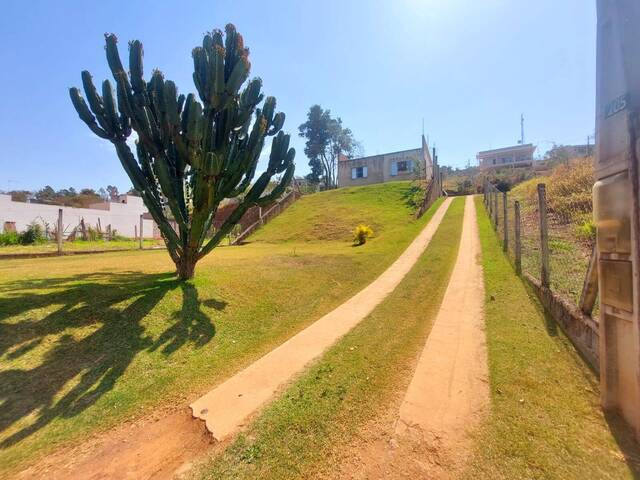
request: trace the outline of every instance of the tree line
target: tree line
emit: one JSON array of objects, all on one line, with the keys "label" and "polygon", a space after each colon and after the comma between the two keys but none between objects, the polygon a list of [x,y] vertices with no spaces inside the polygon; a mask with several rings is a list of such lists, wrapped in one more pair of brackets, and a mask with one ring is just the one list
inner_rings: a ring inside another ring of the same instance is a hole
[{"label": "tree line", "polygon": [[[65,188],[57,190],[48,185],[36,191],[24,190],[12,190],[5,193],[11,195],[12,201],[23,202],[31,201],[35,203],[39,203],[82,208],[87,208],[92,204],[99,203],[105,201],[116,201],[120,194],[117,186],[109,185],[97,190],[90,188],[83,188],[78,191],[73,187]],[[132,188],[126,194],[133,195],[139,195]]]}]

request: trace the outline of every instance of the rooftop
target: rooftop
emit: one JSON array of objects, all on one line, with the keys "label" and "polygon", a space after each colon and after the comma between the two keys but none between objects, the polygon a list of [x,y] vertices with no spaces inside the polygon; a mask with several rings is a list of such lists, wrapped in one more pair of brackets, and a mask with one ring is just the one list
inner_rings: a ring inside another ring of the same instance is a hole
[{"label": "rooftop", "polygon": [[529,143],[530,144],[523,144],[495,149],[483,151],[478,152],[478,156],[482,155],[491,154],[509,151],[516,150],[527,150],[536,148],[534,145]]},{"label": "rooftop", "polygon": [[411,152],[420,151],[422,150],[421,146],[416,148],[408,149],[404,150],[389,152],[382,153],[373,155],[363,156],[364,157],[349,158],[343,155],[340,156],[339,161],[351,161],[367,159],[377,157]]}]

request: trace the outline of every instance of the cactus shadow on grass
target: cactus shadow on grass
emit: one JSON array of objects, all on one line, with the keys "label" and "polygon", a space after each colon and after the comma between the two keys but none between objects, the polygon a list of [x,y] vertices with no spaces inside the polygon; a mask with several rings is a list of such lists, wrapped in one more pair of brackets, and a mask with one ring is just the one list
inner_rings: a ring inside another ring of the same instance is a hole
[{"label": "cactus shadow on grass", "polygon": [[[191,283],[178,281],[173,274],[145,274],[138,272],[92,273],[63,278],[16,281],[3,285],[0,291],[0,362],[6,365],[0,371],[0,448],[8,448],[41,429],[57,418],[69,418],[77,415],[96,403],[104,395],[112,389],[139,352],[159,349],[168,356],[190,342],[196,348],[206,345],[215,335],[215,327],[200,306],[222,310],[227,303],[216,300],[199,300],[197,289]],[[146,331],[143,320],[167,293],[176,289],[182,289],[182,308],[170,317],[169,327],[154,340]],[[44,353],[31,364],[25,356],[39,347]]]}]

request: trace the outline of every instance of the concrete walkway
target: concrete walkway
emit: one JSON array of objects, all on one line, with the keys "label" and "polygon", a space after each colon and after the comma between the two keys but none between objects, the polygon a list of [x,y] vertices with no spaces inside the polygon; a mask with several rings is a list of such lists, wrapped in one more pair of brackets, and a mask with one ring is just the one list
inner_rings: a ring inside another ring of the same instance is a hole
[{"label": "concrete walkway", "polygon": [[216,440],[221,440],[238,431],[246,422],[248,418],[273,398],[274,394],[315,359],[368,315],[389,293],[393,291],[415,263],[426,248],[435,233],[451,202],[450,197],[443,202],[430,221],[416,238],[394,263],[374,281],[350,299],[258,360],[193,403],[191,407],[194,417],[204,420],[207,428],[213,435]]},{"label": "concrete walkway", "polygon": [[438,451],[438,456],[454,462],[465,451],[464,444],[469,432],[487,409],[489,400],[488,374],[483,312],[484,297],[483,274],[479,257],[481,253],[473,196],[466,196],[463,228],[458,256],[439,311],[420,357],[413,377],[400,408],[396,431],[399,438],[408,435],[414,440],[427,443],[427,450]]}]

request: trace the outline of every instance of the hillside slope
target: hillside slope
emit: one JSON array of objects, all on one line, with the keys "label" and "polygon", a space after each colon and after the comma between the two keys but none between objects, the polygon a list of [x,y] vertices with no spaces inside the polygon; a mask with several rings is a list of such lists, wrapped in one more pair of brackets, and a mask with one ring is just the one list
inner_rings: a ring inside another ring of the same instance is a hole
[{"label": "hillside slope", "polygon": [[367,224],[374,229],[374,238],[380,238],[386,234],[414,222],[414,211],[407,201],[411,183],[407,181],[395,182],[358,187],[345,188],[327,191],[305,196],[272,221],[259,230],[251,237],[251,241],[271,242],[285,242],[300,241],[304,242],[333,240],[342,241],[350,241],[353,229],[359,224]]}]

